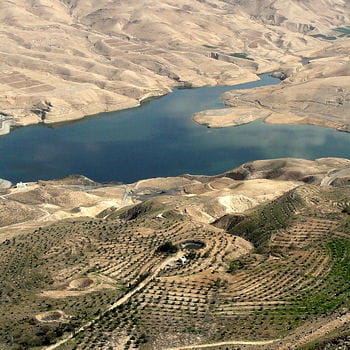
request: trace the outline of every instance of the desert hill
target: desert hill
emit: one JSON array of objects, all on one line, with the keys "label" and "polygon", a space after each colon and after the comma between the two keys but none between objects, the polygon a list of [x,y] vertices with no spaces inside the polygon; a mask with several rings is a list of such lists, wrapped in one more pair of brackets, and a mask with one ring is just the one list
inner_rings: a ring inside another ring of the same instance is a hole
[{"label": "desert hill", "polygon": [[130,184],[107,183],[103,184],[97,183],[83,176],[71,176],[61,179],[35,182],[26,184],[26,188],[17,188],[13,187],[0,189],[0,241],[22,232],[47,225],[60,220],[89,217],[99,217],[103,218],[119,212],[123,208],[150,202],[152,206],[159,208],[171,208],[179,215],[187,215],[197,221],[208,223],[215,221],[225,214],[241,213],[260,204],[277,197],[289,190],[305,183],[318,185],[323,184],[340,186],[348,184],[350,164],[349,160],[338,158],[324,158],[313,161],[301,159],[287,158],[283,159],[261,160],[244,164],[223,174],[215,176],[184,175],[176,177],[146,179]]},{"label": "desert hill", "polygon": [[212,348],[217,349],[298,349],[309,343],[332,344],[344,343],[349,335],[349,267],[350,245],[349,231],[350,179],[350,160],[335,158],[326,158],[313,161],[289,158],[254,161],[216,176],[183,175],[179,177],[147,179],[131,184],[100,184],[81,176],[72,176],[62,179],[29,183],[26,187],[1,189],[0,267],[1,275],[0,349],[36,348],[51,349],[134,349],[151,350]]},{"label": "desert hill", "polygon": [[[234,84],[258,79],[256,74],[281,68],[294,69],[299,66],[302,57],[311,57],[312,53],[328,49],[330,41],[321,37],[334,34],[339,47],[347,42],[346,27],[349,23],[349,2],[341,0],[305,1],[267,0],[251,1],[159,1],[113,1],[5,0],[0,5],[1,32],[0,61],[0,113],[11,118],[16,125],[26,125],[40,122],[51,123],[80,118],[86,115],[138,106],[143,99],[168,93],[174,86],[197,86],[223,84]],[[347,80],[343,83],[339,81],[338,85],[343,86],[344,102],[343,108],[347,111]],[[336,28],[345,28],[345,33],[332,31]]]},{"label": "desert hill", "polygon": [[342,44],[337,43],[312,54],[312,58],[307,60],[297,68],[287,69],[283,72],[285,79],[277,86],[269,86],[247,90],[235,90],[227,93],[223,96],[227,105],[234,107],[224,109],[199,112],[193,117],[196,122],[212,127],[221,127],[244,124],[259,119],[264,119],[266,123],[283,124],[306,124],[332,128],[342,131],[350,132],[350,122],[349,118],[350,106],[350,62],[349,58],[350,40],[346,38]]}]

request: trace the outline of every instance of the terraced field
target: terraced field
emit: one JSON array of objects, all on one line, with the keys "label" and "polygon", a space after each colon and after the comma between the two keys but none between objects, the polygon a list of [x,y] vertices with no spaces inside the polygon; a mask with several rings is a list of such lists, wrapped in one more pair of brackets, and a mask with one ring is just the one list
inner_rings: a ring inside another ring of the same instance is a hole
[{"label": "terraced field", "polygon": [[[45,346],[49,349],[164,349],[203,344],[217,344],[216,349],[233,349],[241,342],[240,348],[286,349],[305,344],[311,336],[303,342],[305,329],[315,324],[346,313],[350,305],[350,244],[349,187],[324,187],[303,185],[272,201],[246,212],[243,219],[225,231],[208,224],[199,223],[165,208],[145,210],[131,208],[118,217],[117,212],[104,219],[65,221],[4,242],[0,248],[1,294],[1,344],[4,349],[16,349]],[[200,242],[195,249],[189,249],[183,242]],[[290,340],[294,333],[297,338]]]}]

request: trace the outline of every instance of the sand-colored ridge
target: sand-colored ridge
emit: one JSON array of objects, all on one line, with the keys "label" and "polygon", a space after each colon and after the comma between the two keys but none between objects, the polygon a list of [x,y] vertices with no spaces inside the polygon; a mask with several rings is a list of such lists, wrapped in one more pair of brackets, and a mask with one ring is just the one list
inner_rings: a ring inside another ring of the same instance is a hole
[{"label": "sand-colored ridge", "polygon": [[278,85],[261,87],[248,90],[233,90],[223,95],[225,102],[231,108],[198,112],[193,117],[195,122],[211,127],[218,127],[237,126],[249,123],[259,119],[271,124],[300,124],[324,127],[350,132],[350,100],[349,96],[350,86],[350,62],[347,54],[342,51],[339,47],[349,50],[349,40],[344,40],[342,44],[331,45],[327,48],[329,57],[320,56],[310,60],[310,63],[303,65],[299,64],[295,68],[286,70],[288,78]]},{"label": "sand-colored ridge", "polygon": [[[311,57],[313,53],[332,55],[328,40],[313,37],[314,34],[331,34],[333,29],[349,24],[349,3],[337,0],[309,1],[306,5],[297,1],[278,0],[273,5],[266,0],[243,2],[222,2],[218,0],[209,2],[169,1],[152,0],[144,4],[134,0],[126,2],[104,0],[99,2],[46,0],[40,3],[16,0],[3,2],[0,8],[1,29],[0,64],[0,113],[11,119],[13,125],[26,125],[40,123],[54,123],[78,119],[88,115],[140,106],[145,98],[167,94],[176,86],[232,85],[257,80],[257,74],[282,68],[297,70],[302,56]],[[346,51],[343,46],[347,39],[338,37],[335,50],[339,54]]]},{"label": "sand-colored ridge", "polygon": [[24,232],[62,220],[69,220],[93,217],[105,218],[113,216],[115,212],[125,207],[139,203],[149,198],[154,198],[157,207],[164,209],[159,211],[159,216],[168,206],[182,215],[187,215],[205,223],[209,223],[226,214],[235,213],[241,213],[260,204],[273,199],[303,183],[331,184],[341,180],[346,181],[350,166],[350,161],[346,159],[334,158],[324,158],[313,161],[300,159],[287,158],[283,159],[262,160],[244,164],[237,168],[217,176],[201,176],[187,175],[176,177],[145,179],[132,184],[124,185],[119,184],[111,185],[99,184],[87,178],[78,176],[55,180],[27,183],[25,188],[19,189],[12,187],[4,190],[0,197],[0,211],[1,215],[0,226],[0,242]]}]

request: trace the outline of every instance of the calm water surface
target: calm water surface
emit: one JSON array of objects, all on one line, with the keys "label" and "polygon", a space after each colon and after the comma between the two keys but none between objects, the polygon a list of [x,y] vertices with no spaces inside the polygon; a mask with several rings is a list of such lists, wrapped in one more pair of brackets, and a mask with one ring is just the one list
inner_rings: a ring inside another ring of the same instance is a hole
[{"label": "calm water surface", "polygon": [[140,179],[159,176],[174,176],[185,173],[200,174],[216,174],[235,167],[245,162],[258,159],[282,157],[298,157],[311,159],[332,156],[350,158],[350,134],[323,128],[307,126],[284,126],[268,125],[258,121],[244,126],[219,129],[209,129],[193,122],[191,118],[193,113],[206,109],[223,108],[223,102],[220,98],[221,94],[233,88],[249,88],[257,86],[278,83],[278,80],[264,74],[261,81],[229,87],[208,87],[186,90],[176,90],[170,94],[137,108],[119,112],[101,114],[85,119],[78,123],[54,128],[42,125],[20,128],[0,138],[0,177],[14,182],[56,178],[71,174],[83,174],[97,181],[115,181],[132,182]]}]

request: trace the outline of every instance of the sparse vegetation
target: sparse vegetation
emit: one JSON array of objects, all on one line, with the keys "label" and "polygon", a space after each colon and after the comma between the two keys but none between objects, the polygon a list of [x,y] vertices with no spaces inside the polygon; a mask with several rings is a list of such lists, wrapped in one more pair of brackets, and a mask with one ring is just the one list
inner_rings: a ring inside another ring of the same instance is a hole
[{"label": "sparse vegetation", "polygon": [[341,33],[339,36],[340,37],[350,37],[350,26],[345,26],[347,27],[340,27],[333,29],[335,31]]},{"label": "sparse vegetation", "polygon": [[338,38],[335,36],[329,36],[322,34],[312,34],[311,36],[315,38],[319,38],[332,41],[332,40],[336,40]]},{"label": "sparse vegetation", "polygon": [[156,252],[170,254],[174,254],[179,250],[178,246],[174,245],[173,243],[168,241],[169,242],[166,242],[157,248]]},{"label": "sparse vegetation", "polygon": [[[123,349],[163,348],[162,337],[174,331],[181,335],[181,341],[186,342],[187,336],[196,335],[206,343],[235,338],[238,333],[245,339],[261,339],[282,338],[304,323],[316,317],[328,317],[338,310],[349,309],[350,291],[350,244],[349,215],[345,209],[349,193],[347,188],[319,188],[309,184],[291,191],[277,199],[250,211],[230,227],[230,233],[202,224],[192,222],[177,216],[159,219],[155,210],[146,211],[130,220],[112,219],[63,222],[5,242],[0,246],[1,298],[6,301],[1,307],[1,337],[6,348],[25,346],[32,347],[55,342],[57,338],[77,329],[90,320],[95,320],[65,344],[61,349],[109,349],[112,339],[123,339]],[[155,278],[148,278],[156,266],[179,248],[172,242],[204,242],[203,247],[197,251],[184,252],[185,259],[164,267]],[[229,260],[230,254],[238,252],[233,247],[237,240],[231,235],[238,235],[252,241],[257,249]],[[145,285],[122,304],[111,310],[107,310],[118,299],[137,288],[145,280]],[[56,317],[55,310],[63,310],[65,317]],[[37,314],[49,315],[42,321],[38,321]]]},{"label": "sparse vegetation", "polygon": [[288,193],[276,200],[255,210],[249,215],[248,215],[239,223],[231,228],[229,232],[234,235],[241,236],[254,244],[258,252],[266,252],[269,248],[268,243],[273,233],[279,230],[283,230],[289,227],[293,221],[296,208],[301,205],[301,200],[297,194]]},{"label": "sparse vegetation", "polygon": [[237,270],[239,270],[243,268],[244,268],[244,263],[240,260],[232,260],[229,264],[228,271],[229,273],[233,273],[232,274],[237,272]]}]

